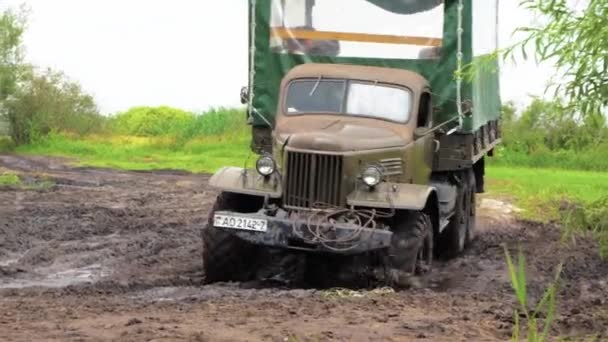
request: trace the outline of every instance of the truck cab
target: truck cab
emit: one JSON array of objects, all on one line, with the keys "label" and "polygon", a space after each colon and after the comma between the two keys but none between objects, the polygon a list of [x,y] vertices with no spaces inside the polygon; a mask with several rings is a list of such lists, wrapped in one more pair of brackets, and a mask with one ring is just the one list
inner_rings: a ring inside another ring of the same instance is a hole
[{"label": "truck cab", "polygon": [[[318,64],[306,64],[293,69],[283,80],[274,130],[274,156],[285,177],[286,204],[300,207],[313,207],[315,202],[337,206],[348,205],[347,197],[362,182],[373,189],[381,182],[391,182],[409,184],[429,184],[433,159],[433,146],[436,142],[429,132],[433,126],[432,120],[430,86],[422,76],[409,71],[372,67]],[[309,177],[311,189],[302,189],[293,183],[294,172],[302,168],[312,171]],[[323,158],[297,159],[299,155],[341,156],[339,165],[325,165]],[[336,171],[335,175],[324,168]]]}]

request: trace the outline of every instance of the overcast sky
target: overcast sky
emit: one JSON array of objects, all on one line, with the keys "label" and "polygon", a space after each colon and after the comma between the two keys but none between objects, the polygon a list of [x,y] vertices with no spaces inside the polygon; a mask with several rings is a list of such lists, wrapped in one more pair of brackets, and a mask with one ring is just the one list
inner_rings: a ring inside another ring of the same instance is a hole
[{"label": "overcast sky", "polygon": [[[94,95],[104,113],[120,111],[138,105],[168,105],[191,110],[203,110],[210,107],[239,105],[239,89],[247,83],[247,0],[204,1],[198,0],[0,0],[0,7],[13,6],[25,2],[32,8],[30,27],[25,36],[27,59],[37,65],[59,69],[82,84],[85,89]],[[512,100],[521,104],[526,103],[529,94],[542,95],[547,79],[553,74],[550,66],[537,67],[533,62],[520,62],[516,65],[508,64],[503,66],[501,84],[503,101]],[[518,1],[501,0],[501,46],[515,42],[510,33],[519,26],[529,25],[532,20],[531,14],[517,8]]]}]

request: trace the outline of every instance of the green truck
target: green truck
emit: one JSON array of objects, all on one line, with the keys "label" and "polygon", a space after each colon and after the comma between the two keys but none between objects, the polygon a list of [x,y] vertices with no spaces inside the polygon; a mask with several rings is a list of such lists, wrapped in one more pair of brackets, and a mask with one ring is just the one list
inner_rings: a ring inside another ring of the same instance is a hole
[{"label": "green truck", "polygon": [[339,258],[365,264],[370,273],[388,285],[399,286],[400,279],[430,271],[435,256],[458,256],[475,238],[476,194],[484,192],[485,159],[501,141],[499,80],[497,64],[473,69],[465,75],[464,69],[497,49],[498,19],[498,0],[250,0],[249,85],[241,91],[242,101],[248,105],[248,118],[252,128],[252,149],[260,155],[253,168],[226,167],[214,174],[209,183],[221,192],[202,231],[205,278],[207,282],[253,280],[270,259],[269,254],[284,251],[302,253],[311,269],[319,269]]}]

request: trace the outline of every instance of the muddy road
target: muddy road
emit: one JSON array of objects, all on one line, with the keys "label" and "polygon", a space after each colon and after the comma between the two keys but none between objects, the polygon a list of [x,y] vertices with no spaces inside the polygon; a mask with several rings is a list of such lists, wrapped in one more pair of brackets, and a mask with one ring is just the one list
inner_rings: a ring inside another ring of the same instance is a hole
[{"label": "muddy road", "polygon": [[608,338],[608,263],[597,258],[597,249],[592,240],[580,237],[575,246],[562,244],[558,227],[515,221],[507,204],[489,199],[480,202],[479,235],[473,247],[459,259],[439,262],[432,273],[418,282],[418,287],[396,293],[385,289],[352,291],[283,286],[279,284],[224,284],[201,286],[201,244],[199,232],[216,194],[206,186],[208,176],[167,171],[149,172],[129,172],[73,167],[61,159],[8,156],[0,156],[0,173],[9,170],[20,174],[25,183],[21,187],[0,188],[0,339],[4,341],[69,340],[171,341],[176,340],[207,341],[389,341],[424,340],[441,341],[476,340],[506,340],[511,334],[515,302],[507,275],[501,242],[514,251],[521,244],[527,256],[531,300],[539,297],[560,261],[565,263],[559,295],[559,313],[553,333],[564,336]]}]

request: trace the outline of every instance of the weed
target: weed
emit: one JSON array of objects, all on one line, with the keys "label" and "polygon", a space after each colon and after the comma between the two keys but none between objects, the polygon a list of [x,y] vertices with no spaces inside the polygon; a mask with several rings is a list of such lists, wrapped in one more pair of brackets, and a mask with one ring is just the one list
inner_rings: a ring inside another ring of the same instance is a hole
[{"label": "weed", "polygon": [[[528,336],[524,339],[530,342],[543,342],[549,339],[551,325],[555,319],[556,307],[556,299],[558,288],[558,283],[562,268],[562,264],[558,265],[554,280],[547,288],[540,300],[531,311],[530,304],[528,296],[526,274],[526,265],[525,258],[520,248],[517,259],[514,263],[507,248],[504,247],[511,285],[514,290],[518,303],[519,309],[515,309],[514,316],[513,341],[520,341],[521,328],[520,321],[520,317],[524,317],[527,324],[526,332]],[[545,316],[541,323],[541,316]]]},{"label": "weed", "polygon": [[577,232],[591,232],[595,237],[598,242],[600,250],[601,257],[608,257],[608,195],[596,201],[584,205],[568,203],[562,208],[561,215],[561,221],[565,229],[564,239],[570,239],[575,243]]}]

